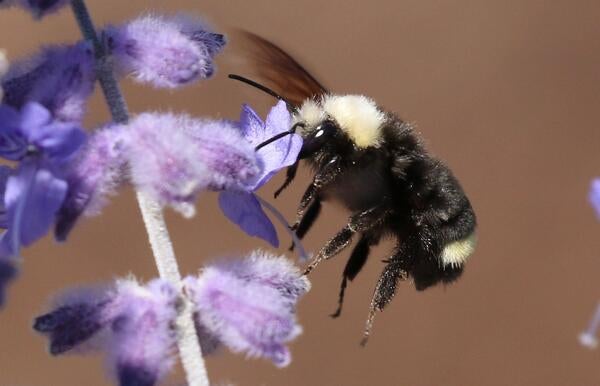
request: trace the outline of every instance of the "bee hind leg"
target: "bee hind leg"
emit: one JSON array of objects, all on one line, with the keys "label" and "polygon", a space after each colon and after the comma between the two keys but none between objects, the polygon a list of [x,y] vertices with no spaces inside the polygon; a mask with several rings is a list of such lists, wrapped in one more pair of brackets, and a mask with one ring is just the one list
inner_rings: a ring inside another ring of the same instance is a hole
[{"label": "bee hind leg", "polygon": [[365,346],[369,337],[373,326],[375,315],[377,311],[382,311],[395,295],[397,285],[400,280],[406,280],[408,277],[408,272],[406,250],[401,248],[388,262],[383,271],[378,281],[371,301],[370,308],[361,345]]}]

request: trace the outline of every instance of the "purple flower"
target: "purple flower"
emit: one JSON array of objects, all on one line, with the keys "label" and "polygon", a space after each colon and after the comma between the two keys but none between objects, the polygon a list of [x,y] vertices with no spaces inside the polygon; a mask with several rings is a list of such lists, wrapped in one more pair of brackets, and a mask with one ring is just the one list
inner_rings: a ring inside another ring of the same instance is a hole
[{"label": "purple flower", "polygon": [[[156,279],[144,285],[130,279],[118,281],[111,287],[73,290],[58,298],[51,311],[36,318],[33,329],[48,336],[50,352],[54,355],[83,350],[102,350],[108,353],[109,367],[113,370],[121,385],[153,385],[165,376],[172,366],[172,356],[176,343],[176,320],[181,309],[181,297],[173,285],[161,279]],[[189,277],[184,280],[185,291],[193,302],[198,338],[204,355],[211,353],[219,346],[224,345],[236,352],[244,352],[248,355],[269,358],[278,366],[288,365],[291,356],[286,345],[302,331],[295,318],[295,306],[299,298],[308,291],[310,284],[294,265],[282,257],[277,257],[261,252],[254,252],[249,258],[232,261],[205,268],[198,277]]]},{"label": "purple flower", "polygon": [[195,305],[197,324],[201,325],[232,351],[243,352],[252,357],[262,357],[270,359],[279,367],[287,366],[291,360],[291,355],[286,345],[301,333],[301,327],[297,324],[294,309],[295,304],[299,297],[309,289],[309,282],[294,266],[283,258],[259,252],[253,254],[251,259],[220,264],[204,268],[199,277],[189,277],[185,279],[186,288]]},{"label": "purple flower", "polygon": [[217,189],[247,186],[258,176],[261,170],[253,148],[242,137],[235,126],[225,121],[198,120],[185,115],[145,113],[134,119],[126,128],[128,135],[126,150],[131,168],[131,178],[136,187],[146,192],[163,205],[170,205],[188,217],[194,214],[193,203],[198,193],[205,189]]},{"label": "purple flower", "polygon": [[19,2],[17,1],[22,1],[20,0],[0,0],[0,9],[3,8],[5,8],[16,5]]},{"label": "purple flower", "polygon": [[0,156],[13,161],[21,161],[15,173],[8,177],[4,197],[4,205],[7,231],[4,232],[0,241],[0,256],[18,256],[20,247],[29,245],[46,234],[65,198],[67,190],[67,183],[62,177],[60,172],[86,139],[85,133],[74,125],[53,121],[49,111],[37,103],[27,103],[20,113],[7,106],[0,106]]},{"label": "purple flower", "polygon": [[8,72],[2,79],[2,87],[5,93],[3,102],[17,109],[21,109],[26,103],[35,101],[45,106],[57,120],[68,122],[80,122],[85,112],[86,103],[94,88],[95,76],[95,68],[93,52],[89,43],[83,42],[70,46],[54,46],[45,48],[40,54],[35,55],[31,58],[13,64]]},{"label": "purple flower", "polygon": [[158,88],[174,88],[191,83],[197,80],[210,77],[214,72],[212,57],[221,50],[225,43],[222,35],[213,33],[207,30],[204,24],[190,18],[157,16],[147,15],[134,20],[124,25],[115,27],[111,26],[106,28],[104,32],[108,46],[115,59],[117,70],[121,75],[133,75],[135,80],[141,83],[149,83]]},{"label": "purple flower", "polygon": [[[249,235],[259,237],[277,247],[279,243],[275,229],[272,223],[266,215],[254,192],[263,185],[279,170],[294,163],[297,158],[302,146],[302,138],[296,134],[291,134],[263,147],[256,151],[257,155],[261,161],[263,167],[261,175],[249,186],[244,189],[232,189],[220,193],[219,204],[226,217],[236,224]],[[239,125],[245,140],[255,147],[278,134],[288,131],[291,126],[291,117],[284,102],[282,100],[270,110],[265,123],[249,106],[243,105]]]},{"label": "purple flower", "polygon": [[595,211],[598,218],[599,220],[600,218],[600,178],[596,178],[592,180],[589,195],[589,200],[592,206]]},{"label": "purple flower", "polygon": [[143,286],[132,280],[119,281],[114,287],[102,290],[79,289],[70,293],[57,302],[54,310],[35,319],[34,330],[49,336],[50,352],[54,355],[62,354],[75,349],[79,350],[87,348],[106,350],[108,354],[108,361],[120,385],[155,385],[173,366],[172,355],[175,344],[175,332],[173,328],[178,310],[179,296],[173,286],[159,278]]},{"label": "purple flower", "polygon": [[69,4],[69,0],[20,0],[21,6],[28,10],[32,13],[34,17],[42,17],[59,10],[63,7]]},{"label": "purple flower", "polygon": [[[0,306],[3,305],[5,297],[5,290],[8,284],[17,274],[16,263],[13,259],[8,256],[0,256]],[[12,171],[8,166],[0,166],[0,197],[4,197],[5,195],[7,181]],[[6,229],[8,225],[8,222],[6,210],[3,199],[0,203],[0,228]]]},{"label": "purple flower", "polygon": [[177,305],[179,301],[179,296],[175,288],[170,284],[161,280],[155,280],[143,287],[133,281],[124,281],[119,283],[117,289],[118,294],[112,307],[120,311],[113,320],[111,325],[112,333],[110,345],[111,352],[110,360],[121,385],[128,385],[151,386],[164,377],[173,366],[173,354],[175,342],[175,335],[174,322],[177,316]]},{"label": "purple flower", "polygon": [[80,216],[85,215],[90,216],[97,215],[105,204],[109,195],[113,194],[122,181],[126,162],[124,149],[127,137],[122,126],[112,126],[95,131],[90,137],[85,146],[81,148],[76,157],[66,170],[65,175],[69,186],[66,198],[58,214],[55,230],[56,240],[64,241]]}]

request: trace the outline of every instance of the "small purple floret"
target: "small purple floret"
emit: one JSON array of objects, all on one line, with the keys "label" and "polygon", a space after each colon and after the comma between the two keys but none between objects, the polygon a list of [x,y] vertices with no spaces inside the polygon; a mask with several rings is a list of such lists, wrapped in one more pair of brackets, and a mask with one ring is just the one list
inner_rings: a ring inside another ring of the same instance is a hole
[{"label": "small purple floret", "polygon": [[252,147],[244,141],[236,128],[226,121],[214,121],[194,119],[186,115],[145,113],[134,119],[126,128],[128,135],[126,150],[131,168],[131,178],[136,187],[148,193],[161,204],[171,206],[186,216],[194,215],[194,202],[199,192],[206,189],[220,189],[226,187],[236,187],[249,185],[259,174],[261,169]]},{"label": "small purple floret", "polygon": [[[309,283],[292,264],[285,262],[283,258],[274,257],[265,253],[255,253],[251,259],[239,262],[225,263],[204,268],[199,277],[188,277],[185,281],[187,290],[196,306],[197,323],[202,325],[225,345],[234,352],[243,352],[252,357],[261,357],[268,358],[281,368],[291,362],[291,355],[286,345],[301,333],[301,328],[296,322],[295,307],[298,297],[309,289]],[[293,290],[282,287],[281,278],[291,278]],[[264,273],[258,275],[258,269],[265,269]]]},{"label": "small purple floret", "polygon": [[125,135],[121,126],[113,126],[97,130],[91,135],[85,146],[81,148],[76,157],[67,169],[65,175],[69,186],[67,196],[59,212],[55,228],[55,236],[57,240],[64,241],[80,216],[85,215],[90,216],[97,215],[107,202],[109,196],[114,193],[119,184],[122,183],[126,162],[124,153],[125,141]]},{"label": "small purple floret", "polygon": [[20,0],[23,7],[30,11],[34,17],[42,17],[57,11],[63,7],[69,4],[69,0]]},{"label": "small purple floret", "polygon": [[69,46],[53,46],[45,48],[42,52],[22,61],[13,63],[8,72],[2,79],[2,87],[4,91],[3,103],[19,109],[28,102],[38,102],[46,108],[56,120],[67,122],[80,122],[83,118],[87,101],[93,90],[96,77],[93,52],[89,43],[84,42]]},{"label": "small purple floret", "polygon": [[50,343],[50,353],[57,355],[85,348],[99,348],[108,352],[108,361],[120,385],[153,385],[163,377],[173,365],[172,355],[175,344],[175,332],[173,328],[178,311],[179,296],[172,285],[158,278],[143,286],[132,280],[119,281],[113,288],[101,290],[80,289],[69,293],[56,303],[56,309],[37,318],[34,323],[35,330],[48,336]]},{"label": "small purple floret", "polygon": [[86,140],[86,134],[76,125],[54,121],[47,109],[36,103],[28,103],[19,112],[7,106],[0,106],[0,116],[11,116],[8,120],[0,122],[0,156],[20,162],[17,170],[6,179],[6,187],[3,197],[3,220],[8,230],[2,234],[0,242],[0,256],[11,257],[18,255],[20,247],[29,245],[45,235],[55,220],[56,215],[66,196],[68,185],[62,175],[63,169]]},{"label": "small purple floret", "polygon": [[122,75],[133,75],[134,79],[141,83],[149,83],[158,88],[176,88],[211,76],[214,72],[213,56],[220,51],[225,43],[223,36],[208,31],[204,25],[187,18],[155,16],[148,15],[141,17],[121,26],[112,26],[105,29],[104,33],[108,42],[108,46],[116,62],[118,72]]},{"label": "small purple floret", "polygon": [[[283,101],[279,101],[269,112],[264,123],[256,112],[247,105],[243,105],[239,124],[243,134],[244,138],[254,146],[256,146],[280,133],[290,130],[291,126],[291,116],[287,109],[287,105]],[[264,167],[261,178],[257,181],[254,190],[258,189],[263,185],[278,171],[295,163],[302,147],[303,142],[301,136],[297,134],[291,134],[280,139],[261,148],[257,152],[259,157],[262,159]]]}]

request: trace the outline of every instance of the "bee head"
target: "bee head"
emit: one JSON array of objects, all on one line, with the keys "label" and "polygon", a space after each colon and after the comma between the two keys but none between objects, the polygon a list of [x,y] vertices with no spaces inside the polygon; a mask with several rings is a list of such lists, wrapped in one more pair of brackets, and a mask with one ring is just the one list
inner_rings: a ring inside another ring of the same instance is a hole
[{"label": "bee head", "polygon": [[300,133],[305,140],[301,157],[305,158],[318,151],[325,146],[337,142],[347,142],[355,149],[363,149],[372,147],[377,148],[381,146],[383,141],[381,128],[385,122],[385,115],[370,98],[360,95],[326,95],[318,100],[309,99],[305,101],[294,115],[294,122],[301,128]]}]

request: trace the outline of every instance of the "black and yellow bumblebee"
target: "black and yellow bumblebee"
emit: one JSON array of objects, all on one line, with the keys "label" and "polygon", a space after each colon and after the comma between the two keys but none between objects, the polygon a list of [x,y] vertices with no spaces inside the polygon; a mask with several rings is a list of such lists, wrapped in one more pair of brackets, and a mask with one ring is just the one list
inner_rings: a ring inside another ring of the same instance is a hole
[{"label": "black and yellow bumblebee", "polygon": [[[428,153],[412,125],[378,106],[371,98],[361,95],[337,95],[330,92],[287,53],[271,42],[251,33],[244,32],[245,39],[252,48],[252,54],[260,78],[267,83],[268,87],[238,75],[229,76],[250,84],[286,102],[293,118],[294,125],[289,132],[299,132],[304,140],[299,159],[306,161],[314,171],[314,175],[300,202],[293,228],[299,237],[303,237],[318,218],[323,200],[339,200],[351,213],[348,223],[322,247],[306,270],[307,274],[321,262],[338,254],[349,245],[356,234],[358,239],[343,272],[338,308],[332,316],[340,316],[347,281],[354,279],[363,267],[373,246],[386,236],[392,236],[397,240],[396,247],[385,259],[385,266],[375,288],[366,325],[363,344],[369,336],[376,311],[382,311],[395,294],[398,282],[411,278],[417,290],[423,290],[439,283],[451,283],[461,276],[465,262],[474,250],[476,243],[476,217],[472,207],[458,181],[446,165]],[[276,198],[294,179],[298,164],[288,168],[286,182],[275,194]]]}]

